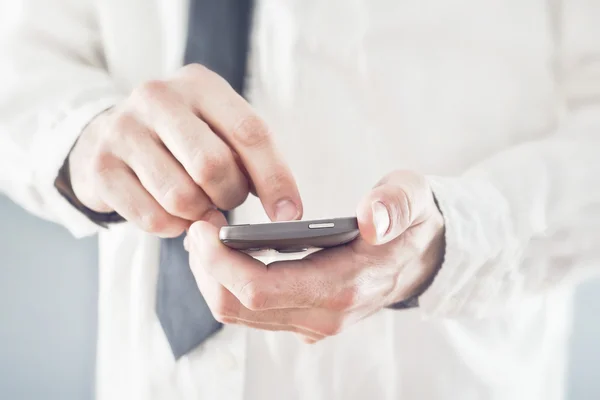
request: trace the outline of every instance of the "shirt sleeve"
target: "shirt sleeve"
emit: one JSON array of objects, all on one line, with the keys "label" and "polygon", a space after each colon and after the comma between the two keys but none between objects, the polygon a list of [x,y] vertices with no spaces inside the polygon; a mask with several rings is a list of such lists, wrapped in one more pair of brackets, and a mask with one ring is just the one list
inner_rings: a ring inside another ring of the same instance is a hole
[{"label": "shirt sleeve", "polygon": [[574,1],[564,2],[558,16],[557,73],[564,100],[564,117],[555,131],[542,140],[521,144],[500,153],[471,168],[459,177],[430,176],[430,183],[446,222],[446,249],[444,262],[431,286],[418,300],[425,315],[446,317],[453,316],[482,317],[517,304],[521,298],[600,272],[600,247],[598,241],[600,229],[600,24],[597,17],[600,13],[600,2]]},{"label": "shirt sleeve", "polygon": [[98,29],[95,18],[93,0],[14,0],[0,3],[0,190],[30,212],[40,217],[63,225],[78,237],[95,233],[98,227],[68,203],[53,186],[59,170],[81,131],[97,115],[123,98],[106,71]]}]

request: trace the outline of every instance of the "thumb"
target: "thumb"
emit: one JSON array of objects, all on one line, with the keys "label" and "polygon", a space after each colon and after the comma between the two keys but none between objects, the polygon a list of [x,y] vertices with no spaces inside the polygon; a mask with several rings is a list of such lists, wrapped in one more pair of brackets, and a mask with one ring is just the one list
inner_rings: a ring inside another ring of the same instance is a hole
[{"label": "thumb", "polygon": [[379,245],[387,243],[395,239],[412,226],[421,222],[424,218],[425,212],[432,196],[431,192],[425,180],[421,175],[411,172],[398,171],[388,175],[374,187],[370,193],[360,202],[357,211],[357,216],[360,232],[364,240],[373,245]]},{"label": "thumb", "polygon": [[[200,221],[204,221],[209,223],[217,228],[221,228],[223,226],[227,225],[227,221],[224,215],[218,209],[213,209],[204,214],[200,220]],[[183,241],[184,247],[188,252],[190,248],[190,241],[189,234],[190,230],[195,228],[196,222],[187,229],[186,236]]]}]

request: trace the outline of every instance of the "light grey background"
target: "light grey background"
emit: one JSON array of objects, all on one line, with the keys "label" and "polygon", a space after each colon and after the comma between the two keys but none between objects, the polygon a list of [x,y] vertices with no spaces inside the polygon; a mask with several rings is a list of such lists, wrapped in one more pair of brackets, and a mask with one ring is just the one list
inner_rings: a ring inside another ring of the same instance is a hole
[{"label": "light grey background", "polygon": [[[62,228],[32,217],[4,198],[0,196],[0,399],[39,399],[84,400],[93,398],[95,340],[96,336],[97,251],[94,238],[76,241]],[[600,376],[598,365],[600,361],[600,280],[584,284],[578,294],[569,376],[569,399],[600,399]]]}]

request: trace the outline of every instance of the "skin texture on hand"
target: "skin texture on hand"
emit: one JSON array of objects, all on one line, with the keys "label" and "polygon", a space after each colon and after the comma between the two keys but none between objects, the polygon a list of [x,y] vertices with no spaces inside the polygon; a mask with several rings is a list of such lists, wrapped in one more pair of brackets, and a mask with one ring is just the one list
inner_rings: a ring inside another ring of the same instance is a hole
[{"label": "skin texture on hand", "polygon": [[337,334],[350,325],[377,312],[383,308],[411,297],[424,283],[430,281],[442,262],[445,246],[443,218],[436,205],[431,190],[423,176],[410,172],[397,171],[390,174],[378,183],[356,208],[361,236],[350,244],[316,252],[301,260],[275,262],[267,266],[246,254],[229,248],[220,243],[218,236],[219,227],[226,224],[223,215],[215,210],[206,214],[202,220],[193,224],[186,239],[186,247],[190,253],[190,264],[197,283],[216,319],[227,324],[240,324],[260,329],[290,331],[299,334],[305,341],[312,343]]},{"label": "skin texture on hand", "polygon": [[98,116],[84,130],[69,157],[69,169],[73,192],[81,204],[96,212],[116,212],[145,231],[164,237],[176,237],[215,208],[228,210],[240,205],[251,191],[259,197],[271,220],[292,220],[302,217],[302,204],[296,183],[288,167],[277,150],[272,132],[245,100],[234,91],[225,80],[203,66],[193,64],[184,67],[169,80],[148,82],[135,89],[124,102]]}]

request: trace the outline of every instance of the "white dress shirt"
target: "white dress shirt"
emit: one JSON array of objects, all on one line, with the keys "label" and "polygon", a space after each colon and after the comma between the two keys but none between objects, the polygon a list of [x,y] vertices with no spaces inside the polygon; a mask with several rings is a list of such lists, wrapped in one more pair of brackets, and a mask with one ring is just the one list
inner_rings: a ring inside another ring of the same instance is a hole
[{"label": "white dress shirt", "polygon": [[[306,218],[352,215],[359,199],[384,175],[396,169],[412,169],[427,175],[446,221],[445,262],[431,287],[420,297],[421,308],[409,311],[385,310],[314,346],[303,344],[291,334],[229,326],[176,363],[154,312],[159,240],[127,224],[100,231],[100,277],[97,399],[385,399],[559,399],[563,397],[567,338],[570,328],[572,283],[599,270],[600,185],[600,0],[543,1],[497,0],[430,1],[360,0],[257,0],[247,92],[252,103],[270,125],[300,187]],[[35,214],[66,226],[76,237],[92,234],[100,229],[67,204],[53,186],[56,174],[81,130],[97,114],[121,100],[133,88],[148,79],[166,77],[181,65],[186,35],[186,0],[5,0],[0,10],[0,189]],[[267,220],[257,200],[252,198],[234,213],[234,221],[247,223]]]}]

